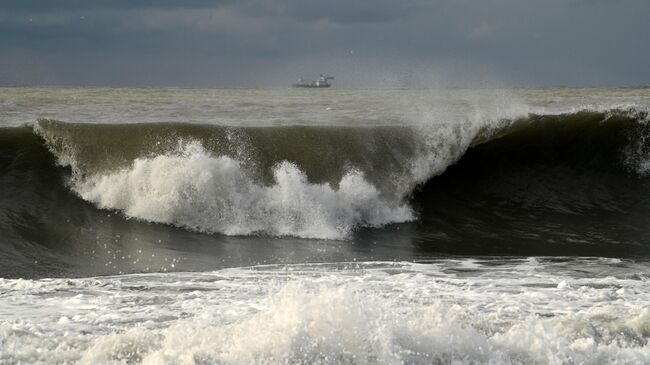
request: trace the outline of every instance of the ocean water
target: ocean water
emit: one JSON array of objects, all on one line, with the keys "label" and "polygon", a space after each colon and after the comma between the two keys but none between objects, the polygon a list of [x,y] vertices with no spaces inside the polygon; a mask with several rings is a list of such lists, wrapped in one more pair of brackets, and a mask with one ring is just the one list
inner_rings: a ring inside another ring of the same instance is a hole
[{"label": "ocean water", "polygon": [[0,88],[0,364],[502,364],[650,364],[650,139],[650,88],[447,90],[290,90],[40,88]]}]

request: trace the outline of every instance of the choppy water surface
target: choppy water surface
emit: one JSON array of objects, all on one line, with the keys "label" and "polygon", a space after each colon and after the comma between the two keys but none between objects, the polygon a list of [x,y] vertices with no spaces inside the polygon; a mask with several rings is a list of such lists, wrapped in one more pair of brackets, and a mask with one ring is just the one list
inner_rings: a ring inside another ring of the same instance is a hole
[{"label": "choppy water surface", "polygon": [[530,363],[641,364],[650,361],[648,342],[650,320],[648,282],[646,263],[608,259],[541,258],[537,259],[449,259],[423,263],[383,262],[259,266],[199,273],[139,274],[78,279],[4,280],[0,282],[2,317],[11,317],[0,324],[4,352],[0,356],[2,362],[53,363],[78,362],[84,364],[111,363],[176,364],[249,363]]}]

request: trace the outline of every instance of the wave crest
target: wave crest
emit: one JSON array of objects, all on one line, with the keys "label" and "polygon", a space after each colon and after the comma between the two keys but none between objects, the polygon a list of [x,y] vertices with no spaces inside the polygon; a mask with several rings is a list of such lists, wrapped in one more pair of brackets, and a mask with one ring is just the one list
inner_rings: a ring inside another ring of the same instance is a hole
[{"label": "wave crest", "polygon": [[[346,239],[356,227],[374,227],[413,220],[415,215],[410,203],[414,203],[423,218],[431,209],[444,218],[470,201],[490,207],[504,203],[538,202],[544,209],[553,206],[555,211],[575,211],[575,196],[581,197],[581,207],[604,206],[609,210],[625,210],[626,201],[609,198],[623,196],[618,187],[628,183],[626,175],[647,175],[649,157],[647,111],[628,109],[584,110],[562,114],[532,114],[512,119],[482,119],[408,126],[344,127],[310,126],[256,127],[233,127],[176,123],[95,125],[40,120],[33,125],[33,132],[43,140],[58,164],[71,168],[70,187],[82,198],[102,208],[121,210],[129,217],[207,232],[241,235],[260,234],[330,239]],[[570,187],[577,181],[584,181],[579,191]]]}]

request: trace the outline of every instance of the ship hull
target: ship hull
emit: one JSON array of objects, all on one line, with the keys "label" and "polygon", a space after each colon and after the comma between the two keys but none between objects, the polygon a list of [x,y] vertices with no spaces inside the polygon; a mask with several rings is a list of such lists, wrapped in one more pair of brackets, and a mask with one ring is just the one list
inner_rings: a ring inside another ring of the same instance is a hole
[{"label": "ship hull", "polygon": [[295,88],[328,88],[332,86],[330,84],[324,85],[307,85],[295,84],[291,86]]}]

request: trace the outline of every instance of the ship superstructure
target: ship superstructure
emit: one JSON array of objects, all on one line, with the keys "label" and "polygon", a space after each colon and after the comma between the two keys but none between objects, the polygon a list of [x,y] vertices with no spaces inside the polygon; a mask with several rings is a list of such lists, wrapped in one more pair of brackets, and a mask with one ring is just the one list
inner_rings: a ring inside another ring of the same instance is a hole
[{"label": "ship superstructure", "polygon": [[300,78],[297,83],[292,85],[293,87],[302,88],[328,88],[333,85],[328,81],[335,79],[331,76],[325,76],[321,74],[316,81],[306,81]]}]

